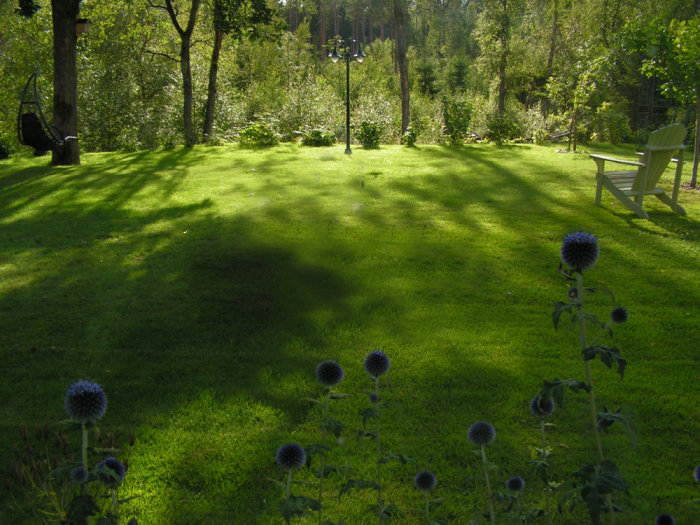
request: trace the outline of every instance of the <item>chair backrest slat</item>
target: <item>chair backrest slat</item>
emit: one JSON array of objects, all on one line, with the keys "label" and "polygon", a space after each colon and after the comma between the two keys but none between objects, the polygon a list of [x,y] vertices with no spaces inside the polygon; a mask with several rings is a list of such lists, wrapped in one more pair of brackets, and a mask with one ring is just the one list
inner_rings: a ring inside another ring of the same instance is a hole
[{"label": "chair backrest slat", "polygon": [[[655,188],[661,176],[676,152],[680,149],[685,147],[683,141],[686,135],[686,128],[680,124],[674,124],[654,131],[650,134],[648,142],[645,148],[642,162],[647,166],[639,169],[638,176],[633,186],[633,190],[638,191],[651,190]],[[642,171],[646,169],[646,175],[644,187],[641,187],[644,179]]]}]

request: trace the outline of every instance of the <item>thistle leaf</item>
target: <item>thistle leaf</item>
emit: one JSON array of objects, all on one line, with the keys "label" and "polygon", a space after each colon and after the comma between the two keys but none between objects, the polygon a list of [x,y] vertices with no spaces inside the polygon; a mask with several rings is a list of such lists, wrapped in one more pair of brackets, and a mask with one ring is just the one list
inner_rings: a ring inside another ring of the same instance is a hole
[{"label": "thistle leaf", "polygon": [[585,361],[591,360],[598,356],[600,357],[601,362],[611,369],[614,362],[617,366],[617,372],[622,380],[624,376],[624,371],[627,363],[625,359],[620,355],[620,351],[616,348],[603,345],[598,345],[596,346],[588,347],[582,350],[582,353]]},{"label": "thistle leaf", "polygon": [[576,394],[581,390],[590,391],[590,387],[584,382],[574,379],[559,380],[557,377],[551,381],[544,381],[543,385],[543,389],[540,393],[540,396],[546,399],[553,398],[559,407],[563,406],[564,393],[567,388]]},{"label": "thistle leaf", "polygon": [[370,489],[378,490],[379,486],[376,482],[371,480],[355,479],[356,480],[351,479],[342,486],[340,490],[338,495],[339,499],[343,496],[342,495],[352,490],[361,490],[369,488]]}]

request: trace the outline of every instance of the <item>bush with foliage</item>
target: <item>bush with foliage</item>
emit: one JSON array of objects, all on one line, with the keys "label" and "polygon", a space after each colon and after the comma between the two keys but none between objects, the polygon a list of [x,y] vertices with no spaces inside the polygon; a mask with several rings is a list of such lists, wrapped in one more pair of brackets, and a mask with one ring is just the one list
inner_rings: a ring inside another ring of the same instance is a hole
[{"label": "bush with foliage", "polygon": [[401,138],[401,144],[410,147],[415,147],[418,135],[418,131],[416,127],[410,124],[404,133]]},{"label": "bush with foliage", "polygon": [[320,129],[313,129],[302,136],[302,145],[307,146],[321,147],[324,146],[333,146],[336,142],[336,138],[334,134]]},{"label": "bush with foliage", "polygon": [[522,136],[522,129],[518,117],[512,112],[504,112],[506,113],[492,115],[488,122],[488,129],[485,136],[489,141],[497,144],[501,144],[508,141]]},{"label": "bush with foliage", "polygon": [[458,145],[462,144],[466,138],[472,114],[473,107],[468,101],[461,99],[456,99],[445,97],[442,100],[444,124],[444,133],[451,145]]},{"label": "bush with foliage", "polygon": [[364,149],[378,149],[382,133],[382,128],[380,124],[376,122],[364,121],[360,125],[359,129],[355,134],[358,140]]},{"label": "bush with foliage", "polygon": [[252,124],[240,132],[239,139],[241,146],[252,148],[262,148],[276,146],[279,142],[279,138],[270,125],[263,121],[259,121]]},{"label": "bush with foliage", "polygon": [[594,133],[593,138],[613,144],[617,144],[630,138],[631,134],[628,117],[622,109],[618,106],[605,101],[597,109],[593,123]]}]

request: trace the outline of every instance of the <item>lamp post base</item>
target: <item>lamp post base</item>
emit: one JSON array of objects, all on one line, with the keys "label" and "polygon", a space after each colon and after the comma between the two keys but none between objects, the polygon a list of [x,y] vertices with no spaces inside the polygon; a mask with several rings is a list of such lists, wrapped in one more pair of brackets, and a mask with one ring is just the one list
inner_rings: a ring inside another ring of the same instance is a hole
[{"label": "lamp post base", "polygon": [[348,147],[346,148],[344,153],[349,155],[352,154],[352,150]]}]

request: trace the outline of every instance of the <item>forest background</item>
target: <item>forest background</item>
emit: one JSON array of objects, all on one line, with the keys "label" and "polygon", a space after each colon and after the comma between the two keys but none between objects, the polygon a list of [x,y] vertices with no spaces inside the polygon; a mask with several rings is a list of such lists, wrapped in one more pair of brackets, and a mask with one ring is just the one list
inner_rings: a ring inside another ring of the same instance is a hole
[{"label": "forest background", "polygon": [[[236,0],[86,0],[80,3],[80,16],[90,20],[90,31],[78,39],[78,104],[80,147],[83,151],[133,150],[175,147],[182,144],[229,142],[253,122],[265,122],[284,140],[294,140],[312,129],[322,129],[345,141],[345,67],[327,59],[338,37],[361,44],[368,56],[363,64],[351,63],[350,97],[353,130],[366,121],[380,125],[383,142],[398,142],[409,125],[420,142],[434,143],[484,139],[507,140],[537,140],[575,128],[577,140],[632,141],[643,143],[649,129],[673,120],[689,124],[688,144],[693,144],[698,101],[697,61],[691,57],[699,42],[682,38],[691,63],[675,65],[666,60],[678,42],[673,35],[700,36],[699,0],[546,0]],[[10,152],[18,150],[16,127],[18,98],[29,74],[39,68],[39,88],[45,115],[51,116],[53,58],[52,9],[46,0],[0,0],[0,144]],[[191,22],[191,132],[187,133],[187,110],[183,111],[182,33],[175,27],[172,14],[183,29]],[[452,136],[449,129],[457,125],[470,134]],[[218,81],[211,85],[213,67]],[[261,6],[269,11],[260,17]]]}]

